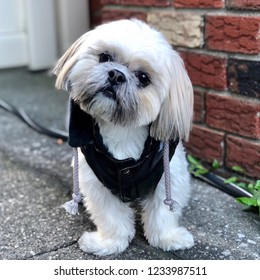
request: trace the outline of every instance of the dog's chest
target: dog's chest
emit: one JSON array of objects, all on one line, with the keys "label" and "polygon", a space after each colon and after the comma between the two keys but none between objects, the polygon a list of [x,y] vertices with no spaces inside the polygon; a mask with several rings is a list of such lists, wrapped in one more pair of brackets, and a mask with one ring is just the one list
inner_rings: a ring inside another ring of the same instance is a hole
[{"label": "dog's chest", "polygon": [[126,127],[113,126],[113,125],[108,124],[106,125],[100,125],[100,133],[102,137],[104,145],[105,145],[110,153],[115,159],[119,160],[123,160],[128,158],[132,158],[138,160],[142,154],[149,131],[149,127],[132,128]]}]

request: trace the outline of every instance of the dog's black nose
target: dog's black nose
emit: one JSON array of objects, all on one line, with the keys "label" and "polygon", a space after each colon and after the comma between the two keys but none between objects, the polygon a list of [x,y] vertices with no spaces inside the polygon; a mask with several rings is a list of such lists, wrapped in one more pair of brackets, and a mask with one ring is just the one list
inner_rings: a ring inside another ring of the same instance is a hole
[{"label": "dog's black nose", "polygon": [[125,76],[123,73],[118,70],[114,69],[108,72],[108,74],[109,75],[108,79],[112,86],[113,85],[118,85],[126,81]]}]

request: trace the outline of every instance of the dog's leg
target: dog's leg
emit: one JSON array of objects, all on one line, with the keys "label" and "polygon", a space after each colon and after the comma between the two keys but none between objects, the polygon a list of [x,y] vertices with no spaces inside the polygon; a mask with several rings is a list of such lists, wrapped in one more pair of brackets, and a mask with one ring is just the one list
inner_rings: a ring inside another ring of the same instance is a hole
[{"label": "dog's leg", "polygon": [[84,233],[79,240],[79,245],[82,250],[88,253],[92,253],[101,256],[120,253],[124,251],[128,247],[129,243],[133,238],[135,233],[134,222],[134,211],[127,204],[123,203],[116,197],[105,187],[101,184],[87,164],[81,153],[79,154],[80,165],[79,176],[81,193],[84,195],[84,204],[91,216],[91,218],[97,227],[97,231]]},{"label": "dog's leg", "polygon": [[181,144],[179,145],[171,162],[171,176],[172,196],[173,200],[177,201],[179,206],[175,212],[170,212],[169,207],[164,204],[165,194],[164,178],[161,179],[154,193],[142,203],[143,205],[143,214],[142,219],[144,227],[144,233],[150,245],[161,248],[166,251],[190,248],[195,244],[192,236],[187,229],[179,226],[178,221],[181,214],[181,208],[187,204],[189,196],[190,189],[189,174],[187,170],[187,165]]},{"label": "dog's leg", "polygon": [[[147,200],[144,207],[144,211],[142,219],[144,226],[144,233],[150,245],[160,248],[166,251],[190,248],[194,245],[193,237],[188,231],[187,229],[178,225],[178,219],[180,215],[180,209],[175,212],[170,212],[167,206],[163,205],[162,201],[156,201],[156,198],[152,198]],[[158,206],[159,202],[162,205]]]}]

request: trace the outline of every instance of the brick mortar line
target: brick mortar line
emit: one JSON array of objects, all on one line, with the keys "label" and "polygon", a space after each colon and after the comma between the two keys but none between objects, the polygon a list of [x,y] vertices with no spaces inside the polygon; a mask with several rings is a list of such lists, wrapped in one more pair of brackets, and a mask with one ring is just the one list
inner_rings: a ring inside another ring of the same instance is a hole
[{"label": "brick mortar line", "polygon": [[[198,14],[203,14],[207,13],[210,15],[214,14],[215,15],[231,15],[242,16],[240,15],[247,16],[259,16],[260,18],[260,14],[259,10],[246,10],[244,9],[238,10],[223,8],[218,8],[220,9],[214,8],[204,8],[206,9],[200,8],[174,8],[175,11],[188,12]],[[162,7],[165,8],[167,7]]]},{"label": "brick mortar line", "polygon": [[211,50],[206,48],[190,48],[179,46],[173,46],[174,49],[178,51],[188,52],[192,52],[196,54],[207,55],[215,56],[219,58],[230,59],[241,59],[251,61],[255,61],[259,62],[260,57],[260,53],[256,55],[245,54],[239,53],[235,53],[224,51],[215,50]]},{"label": "brick mortar line", "polygon": [[[248,141],[252,142],[250,143],[260,144],[260,139],[252,138],[251,138],[248,136],[246,136],[234,133],[235,132],[224,131],[225,133],[225,137],[231,136],[242,139]],[[216,130],[215,127],[214,130]]]},{"label": "brick mortar line", "polygon": [[[228,153],[226,153],[227,147],[227,140],[228,136],[232,136],[240,139],[248,141],[255,144],[260,144],[260,139],[252,138],[249,137],[244,135],[238,134],[234,132],[229,131],[217,128],[214,127],[207,124],[208,123],[203,123],[203,125],[202,125],[199,123],[193,123],[197,126],[199,126],[210,129],[213,131],[220,132],[224,133],[224,138],[223,136],[224,142],[223,150],[225,155]],[[227,162],[226,160],[225,162]]]},{"label": "brick mortar line", "polygon": [[194,85],[193,86],[194,91],[201,91],[199,92],[203,91],[210,92],[211,90],[215,92],[213,93],[218,93],[223,95],[226,94],[231,93],[227,90],[219,90],[217,89],[215,90],[211,88],[207,88],[202,86]]},{"label": "brick mortar line", "polygon": [[250,55],[235,53],[230,53],[229,51],[228,56],[229,54],[229,58],[234,59],[239,59],[241,58],[245,60],[251,61],[255,61],[259,62],[260,57],[260,53],[257,55],[251,55],[250,57]]},{"label": "brick mortar line", "polygon": [[103,5],[100,9],[106,8],[119,10],[126,9],[132,9],[140,11],[149,12],[153,11],[154,12],[160,12],[158,11],[166,12],[170,11],[181,12],[188,12],[193,14],[204,15],[228,15],[241,16],[241,15],[250,17],[255,16],[256,16],[260,17],[260,12],[257,10],[246,10],[242,9],[240,10],[236,10],[224,8],[217,9],[211,8],[176,8],[172,6],[165,6],[159,7],[151,6],[147,6],[125,5],[117,5],[109,4],[107,5]]},{"label": "brick mortar line", "polygon": [[236,97],[236,98],[241,100],[243,101],[247,101],[247,102],[256,104],[260,105],[260,100],[257,98],[236,93],[232,93],[232,92],[228,90],[224,91],[217,91],[213,89],[210,88],[208,91],[208,93],[213,94],[213,93],[215,94],[219,94],[223,96],[227,96]]},{"label": "brick mortar line", "polygon": [[228,147],[227,143],[227,139],[228,135],[227,133],[228,132],[224,133],[223,140],[223,148],[222,146],[223,150],[222,148],[223,152],[223,162],[222,167],[227,168],[228,168],[227,163],[228,165],[228,159],[227,161],[228,156],[227,147]]},{"label": "brick mortar line", "polygon": [[180,46],[173,46],[174,49],[178,52],[186,52],[193,53],[201,55],[206,54],[204,55],[216,56],[218,58],[226,59],[228,58],[228,54],[225,52],[224,51],[212,50],[201,48],[191,48]]},{"label": "brick mortar line", "polygon": [[[214,127],[209,125],[205,122],[203,123],[195,122],[192,124],[203,128],[207,128],[217,132],[221,132],[224,133],[224,138],[228,137],[229,136],[234,136],[234,137],[246,140],[256,144],[260,144],[260,139],[258,139],[243,135],[237,133]],[[226,143],[225,141],[225,146],[223,147],[225,151],[226,149]]]},{"label": "brick mortar line", "polygon": [[116,11],[125,10],[132,10],[137,11],[144,12],[148,13],[151,10],[155,8],[158,8],[156,7],[143,6],[127,5],[116,5],[111,4],[107,5],[103,5],[101,8],[101,10],[105,8],[105,9],[118,10]]},{"label": "brick mortar line", "polygon": [[206,28],[206,14],[205,14],[201,16],[201,24],[200,29],[201,29],[200,48],[197,49],[206,49],[206,45],[207,41],[205,40]]},{"label": "brick mortar line", "polygon": [[195,91],[206,92],[212,94],[218,94],[221,96],[227,96],[236,97],[244,101],[252,102],[258,104],[260,104],[260,99],[255,97],[247,96],[240,94],[236,93],[232,93],[231,91],[227,89],[228,90],[220,90],[211,88],[207,88],[202,86],[193,85],[194,92]]}]

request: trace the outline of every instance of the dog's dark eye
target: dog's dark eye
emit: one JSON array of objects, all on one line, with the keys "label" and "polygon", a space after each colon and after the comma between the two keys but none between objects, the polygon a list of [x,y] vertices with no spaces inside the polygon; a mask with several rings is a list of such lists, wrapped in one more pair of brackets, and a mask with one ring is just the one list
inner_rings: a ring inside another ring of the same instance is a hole
[{"label": "dog's dark eye", "polygon": [[138,72],[136,75],[136,76],[138,79],[140,83],[141,88],[142,87],[145,87],[149,85],[151,82],[149,77],[146,73],[142,72]]},{"label": "dog's dark eye", "polygon": [[99,57],[99,62],[102,63],[112,61],[112,56],[110,54],[106,53],[101,53]]}]

